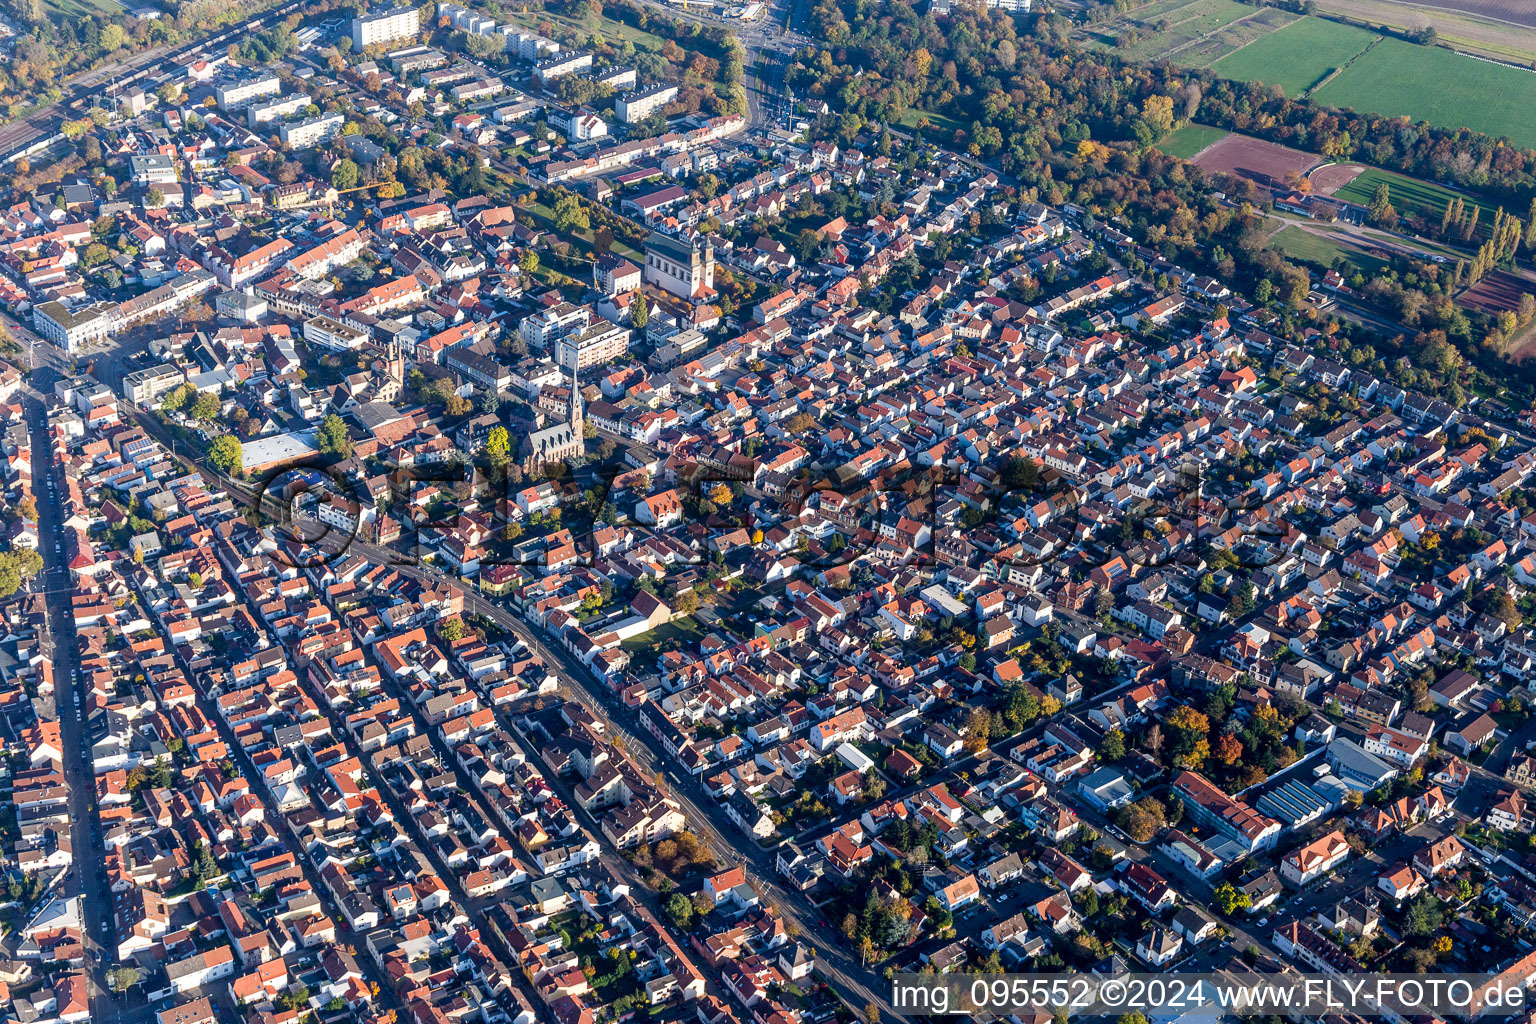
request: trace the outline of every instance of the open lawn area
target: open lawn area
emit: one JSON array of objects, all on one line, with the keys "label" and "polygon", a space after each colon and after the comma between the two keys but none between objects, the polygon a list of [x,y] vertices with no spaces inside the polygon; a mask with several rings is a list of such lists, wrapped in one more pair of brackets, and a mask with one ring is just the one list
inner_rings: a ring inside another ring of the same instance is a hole
[{"label": "open lawn area", "polygon": [[1379,37],[1359,29],[1315,18],[1302,18],[1259,39],[1216,62],[1212,69],[1224,77],[1279,86],[1290,99],[1300,97],[1320,81],[1364,51]]},{"label": "open lawn area", "polygon": [[1463,55],[1442,48],[1419,46],[1396,39],[1384,39],[1337,76],[1319,88],[1313,97],[1324,104],[1388,116],[1402,115],[1451,128],[1469,128],[1495,137],[1506,136],[1519,146],[1536,146],[1536,121],[1530,114],[1536,106],[1536,74]]},{"label": "open lawn area", "polygon": [[663,624],[654,629],[621,642],[622,648],[642,658],[648,658],[652,660],[665,650],[696,644],[704,635],[703,627],[695,617],[690,615]]},{"label": "open lawn area", "polygon": [[[1387,184],[1390,199],[1401,217],[1416,214],[1437,225],[1446,208],[1458,193],[1444,187],[1376,168],[1368,168],[1334,193],[1338,197],[1363,205],[1369,205],[1379,184]],[[1460,194],[1468,209],[1475,205],[1481,207],[1480,224],[1485,234],[1495,215],[1495,206],[1465,193]]]},{"label": "open lawn area", "polygon": [[43,6],[49,11],[73,20],[80,20],[99,12],[108,15],[117,15],[125,10],[124,5],[114,0],[44,0]]},{"label": "open lawn area", "polygon": [[1223,138],[1228,134],[1226,130],[1198,124],[1190,124],[1169,134],[1157,143],[1157,148],[1168,155],[1188,160],[1209,146]]},{"label": "open lawn area", "polygon": [[952,136],[955,131],[969,131],[969,126],[953,118],[941,114],[915,109],[908,109],[897,122],[901,127],[917,130],[925,119],[931,126],[926,130],[930,133],[937,131]]},{"label": "open lawn area", "polygon": [[1319,268],[1330,268],[1337,259],[1343,259],[1369,276],[1381,271],[1386,265],[1383,261],[1352,247],[1314,233],[1297,226],[1288,226],[1278,233],[1268,242],[1268,247],[1276,249],[1289,258],[1312,264]]}]

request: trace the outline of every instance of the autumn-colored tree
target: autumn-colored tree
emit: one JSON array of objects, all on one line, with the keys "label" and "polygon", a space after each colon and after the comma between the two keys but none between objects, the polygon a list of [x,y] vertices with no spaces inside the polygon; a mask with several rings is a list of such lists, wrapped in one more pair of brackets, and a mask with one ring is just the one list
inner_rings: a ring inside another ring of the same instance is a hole
[{"label": "autumn-colored tree", "polygon": [[992,722],[991,715],[983,708],[973,708],[968,714],[965,725],[966,733],[963,745],[966,753],[973,754],[985,749],[991,736]]},{"label": "autumn-colored tree", "polygon": [[1152,797],[1146,797],[1131,804],[1123,806],[1117,814],[1116,822],[1133,841],[1141,843],[1150,842],[1166,824],[1166,808],[1160,801]]},{"label": "autumn-colored tree", "polygon": [[1218,738],[1214,746],[1214,752],[1218,762],[1229,767],[1236,764],[1241,758],[1244,750],[1242,743],[1236,736],[1230,733],[1225,733]]}]

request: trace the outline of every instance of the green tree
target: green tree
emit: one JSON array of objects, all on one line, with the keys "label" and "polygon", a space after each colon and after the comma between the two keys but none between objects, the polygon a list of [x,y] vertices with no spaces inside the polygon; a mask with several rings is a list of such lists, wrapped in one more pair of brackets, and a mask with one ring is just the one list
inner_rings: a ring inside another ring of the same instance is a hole
[{"label": "green tree", "polygon": [[220,415],[221,403],[216,395],[207,392],[199,394],[188,411],[189,415],[195,419],[209,423]]},{"label": "green tree", "polygon": [[1417,897],[1408,905],[1403,921],[1403,929],[1406,934],[1415,937],[1424,937],[1430,935],[1441,926],[1443,919],[1443,911],[1439,900],[1430,893],[1426,892]]},{"label": "green tree", "polygon": [[233,434],[223,434],[213,440],[208,451],[208,461],[219,472],[231,475],[240,473],[243,468],[243,448],[241,443]]},{"label": "green tree", "polygon": [[1096,752],[1097,756],[1101,761],[1110,762],[1115,762],[1125,757],[1125,738],[1123,732],[1117,729],[1111,729],[1105,735]]},{"label": "green tree", "polygon": [[629,317],[630,327],[637,331],[645,331],[648,321],[648,303],[643,296],[637,296],[631,307]]},{"label": "green tree", "polygon": [[1120,808],[1116,816],[1116,822],[1133,841],[1140,843],[1150,842],[1166,824],[1166,807],[1154,797],[1145,797],[1140,800]]},{"label": "green tree", "polygon": [[317,448],[323,454],[331,454],[349,458],[352,453],[352,445],[345,422],[339,415],[331,414],[325,417],[317,432]]},{"label": "green tree", "polygon": [[486,451],[493,464],[502,465],[507,461],[511,450],[509,435],[507,430],[503,425],[492,428],[486,439]]},{"label": "green tree", "polygon": [[340,191],[348,190],[356,186],[360,178],[360,170],[357,164],[350,159],[343,159],[337,163],[332,172],[331,180],[333,187]]},{"label": "green tree", "polygon": [[436,631],[438,638],[449,644],[455,643],[466,635],[467,628],[461,618],[456,617],[439,622]]},{"label": "green tree", "polygon": [[560,233],[567,234],[574,230],[586,230],[591,226],[588,213],[578,198],[571,194],[566,194],[557,201],[553,209],[555,229]]},{"label": "green tree", "polygon": [[120,966],[108,971],[107,976],[108,984],[112,991],[120,994],[126,992],[142,981],[142,971],[136,967],[128,966]]},{"label": "green tree", "polygon": [[1222,914],[1230,916],[1238,909],[1246,909],[1252,906],[1252,899],[1247,893],[1237,889],[1231,882],[1225,882],[1216,888],[1213,894],[1216,907]]},{"label": "green tree", "polygon": [[691,926],[694,915],[694,906],[689,897],[681,893],[673,893],[668,899],[664,907],[665,911],[676,927],[682,930],[686,930]]}]

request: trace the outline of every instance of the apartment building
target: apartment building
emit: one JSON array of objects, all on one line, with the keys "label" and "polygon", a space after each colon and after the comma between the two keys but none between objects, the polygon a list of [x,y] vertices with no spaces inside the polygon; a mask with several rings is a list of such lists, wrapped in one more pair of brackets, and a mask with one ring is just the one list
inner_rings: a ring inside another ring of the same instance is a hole
[{"label": "apartment building", "polygon": [[420,31],[419,11],[412,7],[395,7],[361,14],[352,20],[351,35],[355,52],[362,52],[366,47],[384,45],[402,39],[414,37]]},{"label": "apartment building", "polygon": [[38,333],[72,354],[92,342],[106,337],[121,321],[119,304],[111,302],[97,302],[73,310],[56,300],[36,306],[33,313],[33,326]]},{"label": "apartment building", "polygon": [[621,122],[627,124],[644,119],[654,112],[662,109],[676,98],[679,91],[677,86],[663,83],[637,89],[621,94],[615,101],[615,113]]},{"label": "apartment building", "polygon": [[341,132],[345,119],[341,113],[327,113],[291,124],[283,124],[280,129],[280,138],[286,144],[295,149],[307,149],[326,141]]},{"label": "apartment building", "polygon": [[220,109],[226,111],[242,109],[261,97],[280,94],[283,86],[277,75],[265,71],[252,74],[229,78],[216,85],[214,91],[215,99]]}]

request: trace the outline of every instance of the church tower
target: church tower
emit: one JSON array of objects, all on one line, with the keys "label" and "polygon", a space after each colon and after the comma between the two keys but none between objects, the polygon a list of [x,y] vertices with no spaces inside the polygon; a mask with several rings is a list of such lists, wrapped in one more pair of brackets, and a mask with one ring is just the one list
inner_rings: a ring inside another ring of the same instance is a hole
[{"label": "church tower", "polygon": [[578,358],[575,347],[572,345],[572,361],[570,381],[570,392],[568,404],[568,423],[571,429],[574,443],[579,454],[585,454],[585,442],[583,417],[584,413],[576,363]]},{"label": "church tower", "polygon": [[405,360],[403,347],[398,337],[391,339],[389,346],[386,367],[386,377],[398,386],[403,386],[405,379]]}]

